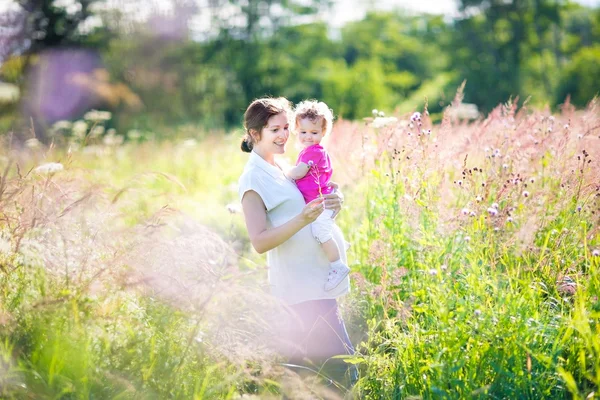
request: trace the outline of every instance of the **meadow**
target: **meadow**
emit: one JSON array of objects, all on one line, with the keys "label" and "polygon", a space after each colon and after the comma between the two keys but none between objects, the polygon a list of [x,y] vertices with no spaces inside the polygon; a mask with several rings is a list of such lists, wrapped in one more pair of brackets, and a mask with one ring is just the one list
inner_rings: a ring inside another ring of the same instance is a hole
[{"label": "meadow", "polygon": [[[248,156],[239,150],[240,132],[201,135],[192,127],[174,129],[169,140],[152,140],[149,132],[130,132],[125,139],[113,132],[104,132],[102,115],[59,127],[50,146],[31,139],[24,144],[12,142],[9,134],[2,136],[0,199],[0,398],[86,399],[93,398],[296,399],[326,398],[403,399],[523,398],[592,399],[600,396],[600,103],[595,99],[583,110],[564,104],[558,114],[508,102],[475,122],[461,121],[447,110],[439,124],[432,124],[425,106],[419,113],[336,122],[328,145],[336,168],[334,176],[346,198],[338,223],[349,240],[352,290],[342,301],[343,313],[358,354],[342,360],[360,367],[360,380],[353,388],[319,378],[319,374],[284,367],[268,345],[286,311],[267,294],[265,259],[250,248],[235,185]],[[286,155],[292,163],[296,151],[290,142]]]}]

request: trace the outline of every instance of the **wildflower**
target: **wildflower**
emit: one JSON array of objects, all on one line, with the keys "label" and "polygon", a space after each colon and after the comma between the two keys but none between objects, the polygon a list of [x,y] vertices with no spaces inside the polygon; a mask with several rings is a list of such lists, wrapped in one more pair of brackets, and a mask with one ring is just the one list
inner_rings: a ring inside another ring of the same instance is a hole
[{"label": "wildflower", "polygon": [[57,172],[62,171],[64,168],[62,164],[61,163],[57,163],[51,162],[53,163],[49,163],[43,164],[39,166],[34,169],[34,172],[41,174],[53,174]]},{"label": "wildflower", "polygon": [[490,206],[493,207],[491,208],[498,209],[499,206],[498,203],[494,203]]},{"label": "wildflower", "polygon": [[136,140],[142,137],[142,133],[138,130],[129,130],[126,135],[131,140]]},{"label": "wildflower", "polygon": [[89,121],[98,122],[102,122],[110,120],[112,116],[110,112],[106,111],[91,110],[85,114],[84,115],[84,119]]},{"label": "wildflower", "polygon": [[447,270],[447,266],[446,264],[442,264],[440,268],[442,271],[446,271]]},{"label": "wildflower", "polygon": [[378,116],[379,112],[377,109],[373,109],[372,112],[373,116],[376,116],[374,117]]},{"label": "wildflower", "polygon": [[475,316],[479,317],[481,314],[481,310],[477,309],[474,311]]},{"label": "wildflower", "polygon": [[552,132],[552,130],[553,130],[551,126],[550,125],[547,129],[547,132]]},{"label": "wildflower", "polygon": [[508,169],[509,165],[508,167],[508,164],[503,164],[502,167],[504,169]]},{"label": "wildflower", "polygon": [[582,206],[580,205],[578,205],[577,208],[577,212],[580,212],[582,210]]},{"label": "wildflower", "polygon": [[25,146],[29,148],[36,148],[40,146],[40,144],[41,144],[37,138],[31,138],[25,141]]},{"label": "wildflower", "polygon": [[600,250],[596,249],[594,249],[591,254],[592,254],[592,256],[596,257],[600,257]]},{"label": "wildflower", "polygon": [[470,211],[469,216],[474,217],[476,216],[476,213],[474,211]]},{"label": "wildflower", "polygon": [[429,275],[433,276],[437,275],[438,271],[435,269],[431,269],[428,271]]},{"label": "wildflower", "polygon": [[7,254],[11,252],[11,248],[12,248],[10,241],[7,240],[1,237],[0,238],[0,255],[1,253],[5,253]]},{"label": "wildflower", "polygon": [[384,117],[385,115],[386,114],[382,111],[379,111],[378,116],[380,117]]},{"label": "wildflower", "polygon": [[530,177],[530,183],[532,183],[532,185],[535,181],[536,180],[532,177],[531,179]]},{"label": "wildflower", "polygon": [[577,137],[578,139],[582,139],[583,137],[583,135],[582,134],[578,134]]},{"label": "wildflower", "polygon": [[498,210],[496,208],[490,207],[487,209],[487,213],[488,212],[490,216],[497,216],[498,212]]},{"label": "wildflower", "polygon": [[477,202],[481,202],[483,200],[482,197],[483,196],[477,196],[476,199]]},{"label": "wildflower", "polygon": [[117,146],[123,143],[124,139],[124,137],[120,135],[116,135],[112,134],[114,135],[106,135],[103,140],[103,143],[108,146]]},{"label": "wildflower", "polygon": [[565,124],[564,127],[565,130],[569,130],[570,127],[569,124]]},{"label": "wildflower", "polygon": [[72,128],[72,132],[74,136],[81,138],[85,137],[88,127],[87,123],[84,121],[80,120],[73,123]]},{"label": "wildflower", "polygon": [[103,135],[105,131],[105,129],[103,126],[97,125],[99,126],[95,126],[90,132],[90,137],[97,137]]},{"label": "wildflower", "polygon": [[508,222],[506,223],[513,223],[513,221],[514,221],[512,217],[509,216],[506,221]]},{"label": "wildflower", "polygon": [[525,197],[529,197],[530,193],[527,191],[523,191],[522,195]]},{"label": "wildflower", "polygon": [[397,122],[397,118],[393,117],[386,117],[380,116],[375,118],[371,124],[372,127],[377,128],[381,128]]},{"label": "wildflower", "polygon": [[416,122],[420,121],[421,119],[421,113],[419,112],[415,112],[411,117],[411,121]]},{"label": "wildflower", "polygon": [[549,116],[548,119],[552,124],[555,120],[555,117],[553,116]]},{"label": "wildflower", "polygon": [[456,183],[460,186],[462,186],[462,182],[463,184],[462,180],[458,180]]},{"label": "wildflower", "polygon": [[464,239],[465,242],[469,242],[471,241],[471,237],[470,236],[466,236]]},{"label": "wildflower", "polygon": [[469,214],[470,210],[467,208],[463,208],[461,211],[464,216],[465,214],[465,216]]},{"label": "wildflower", "polygon": [[57,130],[69,130],[71,129],[73,125],[70,121],[61,120],[56,122],[52,125],[52,129]]}]

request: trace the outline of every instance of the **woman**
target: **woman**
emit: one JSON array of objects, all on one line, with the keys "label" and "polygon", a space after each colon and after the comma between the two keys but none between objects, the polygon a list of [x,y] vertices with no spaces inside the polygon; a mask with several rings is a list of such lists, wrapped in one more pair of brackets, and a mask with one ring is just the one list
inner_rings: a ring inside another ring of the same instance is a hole
[{"label": "woman", "polygon": [[[348,277],[332,291],[325,291],[323,283],[327,280],[329,263],[322,249],[312,235],[310,225],[325,208],[334,210],[334,216],[341,209],[342,197],[336,192],[306,204],[302,195],[293,182],[287,179],[282,170],[275,161],[275,155],[284,153],[289,134],[290,105],[285,98],[265,98],[256,100],[249,105],[244,116],[245,135],[240,148],[251,155],[239,180],[239,193],[250,240],[257,252],[266,253],[272,294],[282,300],[296,316],[295,322],[281,350],[295,364],[307,359],[317,363],[325,362],[332,356],[355,353],[338,310],[336,298],[348,292],[350,283]],[[339,246],[342,260],[347,263],[343,237],[337,226],[332,235]],[[356,380],[356,368],[350,371],[350,381]]]}]

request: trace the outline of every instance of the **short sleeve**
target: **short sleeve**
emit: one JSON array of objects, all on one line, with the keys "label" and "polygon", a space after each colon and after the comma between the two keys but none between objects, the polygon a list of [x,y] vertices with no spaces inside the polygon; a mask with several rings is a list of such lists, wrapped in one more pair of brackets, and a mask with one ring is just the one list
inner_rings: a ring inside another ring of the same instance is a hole
[{"label": "short sleeve", "polygon": [[324,159],[325,153],[323,148],[318,146],[311,146],[299,155],[298,163],[302,162],[308,164],[311,160],[315,165],[319,165],[322,161]]},{"label": "short sleeve", "polygon": [[[251,171],[243,173],[238,182],[238,190],[240,202],[241,202],[246,192],[251,191],[255,191],[262,199],[268,212],[285,200],[273,187],[273,182],[269,185],[269,183],[265,181],[265,177],[260,175],[251,173]],[[269,190],[269,186],[273,188]]]}]

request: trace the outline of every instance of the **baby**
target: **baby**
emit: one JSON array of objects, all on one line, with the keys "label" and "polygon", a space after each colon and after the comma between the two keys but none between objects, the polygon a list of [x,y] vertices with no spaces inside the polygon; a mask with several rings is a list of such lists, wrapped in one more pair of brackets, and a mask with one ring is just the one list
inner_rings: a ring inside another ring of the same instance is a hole
[{"label": "baby", "polygon": [[[307,203],[324,194],[329,194],[334,190],[329,184],[332,173],[332,167],[329,155],[320,144],[325,135],[331,132],[333,117],[332,112],[325,103],[312,100],[307,100],[296,105],[294,130],[297,134],[299,142],[303,148],[299,155],[295,167],[287,172],[288,176],[296,181],[296,185],[303,195]],[[312,234],[321,245],[330,263],[330,268],[327,281],[324,287],[325,291],[330,291],[339,285],[349,273],[350,269],[341,259],[339,249],[332,235],[333,226],[335,222],[332,218],[333,210],[326,210],[311,224]]]}]

